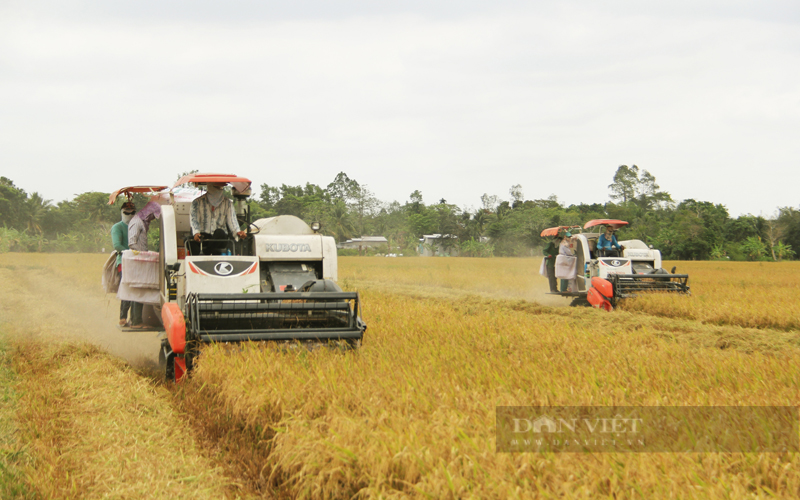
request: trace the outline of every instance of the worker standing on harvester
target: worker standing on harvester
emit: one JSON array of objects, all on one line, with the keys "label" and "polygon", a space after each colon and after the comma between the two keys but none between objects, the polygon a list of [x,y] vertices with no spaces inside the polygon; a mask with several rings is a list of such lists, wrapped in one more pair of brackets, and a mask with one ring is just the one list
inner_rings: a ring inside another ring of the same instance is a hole
[{"label": "worker standing on harvester", "polygon": [[[246,233],[240,230],[232,201],[224,196],[223,189],[227,183],[208,183],[206,193],[193,201],[190,213],[190,223],[194,241],[199,242],[203,239],[226,240],[235,233],[240,238],[246,237]],[[221,250],[219,244],[211,244],[203,250],[209,252]]]},{"label": "worker standing on harvester", "polygon": [[[148,250],[147,235],[151,221],[161,216],[161,206],[153,201],[149,201],[132,219],[129,224],[128,231],[128,242],[130,250],[137,252],[144,252]],[[145,327],[142,323],[142,317],[143,303],[133,302],[131,308],[131,328],[137,329],[141,329]]]},{"label": "worker standing on harvester", "polygon": [[573,244],[573,238],[571,232],[567,231],[564,236],[559,246],[559,255],[564,257],[565,261],[570,263],[571,265],[563,267],[569,271],[567,275],[561,276],[561,292],[573,292],[577,291],[575,275],[574,260],[575,262],[574,252],[572,248]]},{"label": "worker standing on harvester", "polygon": [[[111,231],[112,243],[115,250],[117,252],[116,259],[117,272],[121,275],[122,259],[122,252],[129,249],[128,236],[128,226],[136,212],[135,204],[131,201],[123,203],[121,210],[121,221],[112,226]],[[128,323],[128,313],[131,306],[131,302],[126,300],[121,300],[120,305],[119,325],[124,326]]]},{"label": "worker standing on harvester", "polygon": [[555,274],[555,266],[556,258],[559,252],[559,244],[562,238],[557,236],[548,243],[543,250],[546,265],[547,275],[551,292],[558,292],[557,280]]}]

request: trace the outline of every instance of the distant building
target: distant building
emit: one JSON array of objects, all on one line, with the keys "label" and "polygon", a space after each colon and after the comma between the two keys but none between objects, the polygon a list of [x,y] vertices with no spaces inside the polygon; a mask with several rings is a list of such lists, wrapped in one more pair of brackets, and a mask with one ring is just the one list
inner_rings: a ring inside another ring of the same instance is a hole
[{"label": "distant building", "polygon": [[388,247],[388,240],[382,236],[361,236],[363,237],[350,239],[344,242],[337,244],[337,248],[344,249],[349,249],[364,250],[368,248],[376,248],[384,245]]},{"label": "distant building", "polygon": [[457,244],[457,236],[450,234],[445,235],[439,234],[425,235],[420,239],[418,250],[420,256],[428,257],[433,256],[458,256],[459,252]]}]

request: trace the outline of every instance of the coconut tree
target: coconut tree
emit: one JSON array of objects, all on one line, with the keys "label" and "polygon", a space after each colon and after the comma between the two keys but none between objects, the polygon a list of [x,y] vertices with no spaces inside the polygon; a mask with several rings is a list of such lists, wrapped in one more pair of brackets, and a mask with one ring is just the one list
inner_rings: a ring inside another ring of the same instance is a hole
[{"label": "coconut tree", "polygon": [[42,234],[42,223],[49,210],[52,209],[51,200],[46,200],[41,197],[38,192],[33,192],[25,202],[23,214],[25,225],[29,233],[34,234]]},{"label": "coconut tree", "polygon": [[327,221],[325,228],[328,232],[332,233],[338,242],[344,241],[352,236],[355,231],[355,224],[352,216],[343,200],[336,200],[330,207],[326,217]]}]

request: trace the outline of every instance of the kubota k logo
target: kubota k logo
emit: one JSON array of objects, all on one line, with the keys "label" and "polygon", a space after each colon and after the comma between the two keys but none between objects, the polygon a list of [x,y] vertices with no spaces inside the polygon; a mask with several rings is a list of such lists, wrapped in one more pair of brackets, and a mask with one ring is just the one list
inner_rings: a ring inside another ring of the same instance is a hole
[{"label": "kubota k logo", "polygon": [[233,266],[228,262],[219,262],[214,266],[214,271],[219,275],[225,276],[230,274],[233,270]]},{"label": "kubota k logo", "polygon": [[616,267],[620,266],[621,262],[618,260],[614,260],[612,261],[611,262],[612,266]]}]

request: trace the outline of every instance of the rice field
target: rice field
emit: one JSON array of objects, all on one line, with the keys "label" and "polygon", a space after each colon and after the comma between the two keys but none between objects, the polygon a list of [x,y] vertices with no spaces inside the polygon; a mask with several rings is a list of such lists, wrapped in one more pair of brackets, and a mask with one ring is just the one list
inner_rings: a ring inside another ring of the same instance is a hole
[{"label": "rice field", "polygon": [[[0,296],[0,332],[6,332],[6,387],[13,389],[14,415],[0,414],[14,436],[3,459],[19,492],[53,498],[71,498],[70,491],[82,491],[81,498],[168,498],[191,486],[210,497],[275,498],[685,498],[800,497],[800,470],[797,453],[497,453],[495,411],[497,406],[797,406],[800,401],[797,282],[800,263],[669,263],[691,275],[692,297],[648,297],[630,301],[611,314],[588,308],[565,308],[566,301],[545,296],[547,281],[538,275],[538,259],[363,258],[340,258],[340,284],[361,291],[367,334],[359,352],[315,351],[281,352],[250,344],[238,350],[206,348],[191,380],[178,386],[163,386],[144,370],[134,370],[89,346],[26,348],[26,331],[37,331],[35,345],[66,321],[76,306],[59,311],[56,302],[40,297],[48,312],[40,315],[27,305],[25,284]],[[73,279],[83,294],[101,294],[81,270],[96,264],[98,290],[101,256],[62,257],[2,254],[0,276],[5,282],[10,272],[45,276],[64,286]],[[57,409],[64,405],[102,408],[103,423],[113,428],[116,420],[133,436],[140,469],[101,483],[102,471],[121,467],[121,453],[104,453],[100,438],[87,431],[80,412]],[[104,398],[105,392],[127,392],[139,386],[138,412],[150,407],[174,426],[180,439],[145,419],[126,420],[132,404],[127,397]],[[136,484],[149,478],[148,464],[175,460],[176,466],[153,497],[144,495]],[[53,401],[54,419],[71,423],[58,432],[27,409],[36,401]],[[42,443],[50,435],[64,459],[52,461]],[[203,475],[181,482],[184,465]],[[113,303],[104,319],[113,334]],[[48,384],[33,384],[35,367]],[[103,368],[84,371],[101,359]],[[175,448],[156,444],[172,440]],[[85,454],[84,468],[75,464]]]}]

